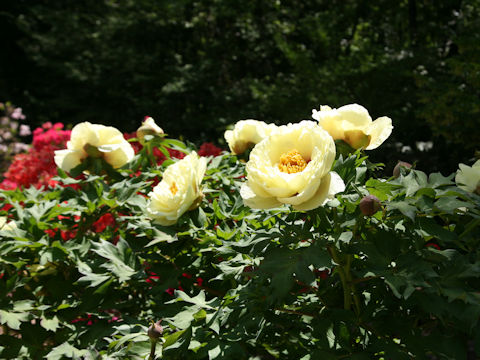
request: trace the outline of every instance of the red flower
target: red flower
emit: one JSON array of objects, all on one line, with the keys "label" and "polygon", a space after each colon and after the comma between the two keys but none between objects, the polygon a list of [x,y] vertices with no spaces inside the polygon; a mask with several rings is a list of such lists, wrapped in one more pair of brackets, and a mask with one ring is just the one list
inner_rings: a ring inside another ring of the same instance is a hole
[{"label": "red flower", "polygon": [[56,231],[59,229],[48,229],[44,231],[46,232],[45,233],[48,235],[52,238],[54,238],[56,234]]},{"label": "red flower", "polygon": [[64,124],[58,123],[54,125],[47,123],[33,131],[33,146],[27,153],[15,155],[12,163],[4,175],[4,179],[0,185],[4,189],[13,189],[21,187],[28,187],[32,185],[38,188],[43,187],[54,186],[56,182],[52,181],[51,178],[57,175],[57,167],[54,161],[54,151],[65,148],[67,142],[70,138],[71,131],[62,130]]},{"label": "red flower", "polygon": [[93,225],[93,230],[97,233],[103,232],[107,227],[114,227],[116,224],[114,216],[110,213],[107,213],[99,218]]},{"label": "red flower", "polygon": [[61,230],[60,232],[61,236],[64,241],[67,241],[76,237],[77,231],[75,230]]},{"label": "red flower", "polygon": [[173,296],[174,294],[175,289],[173,288],[170,288],[166,289],[166,291],[169,295]]},{"label": "red flower", "polygon": [[204,142],[200,147],[198,151],[198,155],[201,156],[218,156],[222,153],[222,149],[209,142]]},{"label": "red flower", "polygon": [[430,243],[425,244],[425,247],[432,247],[438,250],[442,250],[441,249],[439,245],[433,242],[428,242]]}]

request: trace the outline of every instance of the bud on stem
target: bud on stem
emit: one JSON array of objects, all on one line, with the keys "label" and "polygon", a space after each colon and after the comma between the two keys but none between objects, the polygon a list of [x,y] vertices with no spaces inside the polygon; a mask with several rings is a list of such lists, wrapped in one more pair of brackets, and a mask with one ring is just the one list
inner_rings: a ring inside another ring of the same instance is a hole
[{"label": "bud on stem", "polygon": [[404,168],[409,169],[413,166],[410,163],[402,161],[398,161],[397,165],[394,167],[393,174],[394,177],[397,178],[400,176],[401,172],[401,168]]},{"label": "bud on stem", "polygon": [[152,322],[150,326],[147,331],[147,335],[149,336],[151,343],[151,348],[150,355],[148,359],[150,360],[154,360],[155,358],[156,343],[163,333],[163,328],[161,325],[161,321],[163,320],[160,320],[155,323]]},{"label": "bud on stem", "polygon": [[372,216],[378,211],[381,209],[381,203],[379,199],[373,195],[366,195],[360,202],[359,206],[361,211],[363,215],[368,216]]}]

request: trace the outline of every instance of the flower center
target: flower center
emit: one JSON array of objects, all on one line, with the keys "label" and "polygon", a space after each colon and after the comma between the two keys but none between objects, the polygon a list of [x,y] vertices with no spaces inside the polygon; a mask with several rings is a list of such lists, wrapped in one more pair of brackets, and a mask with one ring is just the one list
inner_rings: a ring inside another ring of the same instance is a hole
[{"label": "flower center", "polygon": [[173,195],[174,193],[174,195],[178,192],[178,188],[175,182],[172,182],[171,186],[169,187],[171,188],[169,188]]},{"label": "flower center", "polygon": [[296,149],[293,149],[288,152],[281,155],[279,160],[278,167],[281,171],[289,174],[293,173],[297,173],[303,171],[307,165],[307,162]]}]

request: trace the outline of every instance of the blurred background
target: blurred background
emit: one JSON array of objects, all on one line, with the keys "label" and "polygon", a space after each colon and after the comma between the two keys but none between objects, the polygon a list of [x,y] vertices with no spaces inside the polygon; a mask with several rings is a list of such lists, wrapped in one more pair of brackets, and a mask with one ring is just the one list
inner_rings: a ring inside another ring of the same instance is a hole
[{"label": "blurred background", "polygon": [[392,135],[382,147],[369,153],[375,161],[383,161],[390,170],[398,160],[416,162],[418,168],[427,172],[440,171],[445,174],[457,170],[459,161],[471,165],[479,146],[480,132],[480,0],[376,0],[201,0],[5,0],[0,2],[0,101],[10,101],[21,108],[32,128],[48,121],[72,125],[84,121],[113,125],[126,132],[136,130],[145,115],[150,115],[170,135],[198,143],[209,141],[222,145],[223,133],[228,125],[249,118],[282,124],[311,118],[311,110],[327,104],[334,107],[356,102],[367,108],[374,119],[381,116],[391,117],[395,128]]}]

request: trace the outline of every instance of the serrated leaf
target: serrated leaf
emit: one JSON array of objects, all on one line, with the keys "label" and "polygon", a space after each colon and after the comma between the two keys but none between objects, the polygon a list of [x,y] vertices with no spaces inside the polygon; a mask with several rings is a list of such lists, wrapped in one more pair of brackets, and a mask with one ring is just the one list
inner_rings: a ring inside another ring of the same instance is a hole
[{"label": "serrated leaf", "polygon": [[394,209],[398,210],[404,215],[413,221],[414,221],[416,215],[416,211],[417,211],[416,207],[404,201],[400,201],[398,202],[391,202],[387,204],[387,209],[390,210]]},{"label": "serrated leaf", "polygon": [[0,310],[0,323],[5,324],[10,328],[12,329],[19,330],[20,328],[21,323],[27,321],[29,317],[29,314],[27,313],[8,312],[3,310]]},{"label": "serrated leaf", "polygon": [[87,350],[80,350],[66,342],[52,349],[46,356],[48,360],[57,360],[64,359],[65,357],[73,359],[79,359],[89,354]]},{"label": "serrated leaf", "polygon": [[59,326],[59,321],[57,317],[56,316],[52,317],[54,318],[48,319],[42,316],[40,323],[40,324],[44,329],[55,332]]},{"label": "serrated leaf", "polygon": [[204,291],[200,291],[195,297],[191,297],[187,294],[181,290],[177,290],[176,293],[178,302],[179,301],[183,301],[199,306],[200,308],[209,309],[215,309],[207,303],[212,301],[208,301],[204,300],[206,299]]}]

